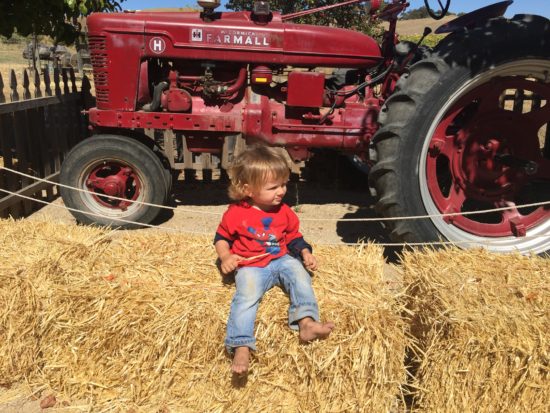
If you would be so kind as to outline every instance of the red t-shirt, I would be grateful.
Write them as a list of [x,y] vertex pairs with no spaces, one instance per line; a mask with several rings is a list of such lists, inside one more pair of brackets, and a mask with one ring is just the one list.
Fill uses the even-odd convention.
[[266,254],[256,259],[240,262],[239,267],[246,266],[264,267],[272,260],[287,254],[288,250],[287,246],[292,240],[303,237],[299,230],[299,219],[289,206],[283,203],[273,210],[268,212],[259,209],[251,206],[245,202],[230,205],[224,214],[216,232],[225,239],[232,241],[231,252],[246,258]]

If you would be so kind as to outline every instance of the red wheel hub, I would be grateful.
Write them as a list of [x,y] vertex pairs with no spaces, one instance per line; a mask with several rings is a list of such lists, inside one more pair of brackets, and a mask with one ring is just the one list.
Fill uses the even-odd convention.
[[[476,88],[461,97],[437,126],[430,142],[426,162],[427,185],[432,199],[441,213],[467,212],[506,206],[512,208],[503,212],[493,213],[489,220],[486,214],[445,217],[446,221],[472,234],[485,237],[524,236],[527,230],[550,218],[550,210],[543,208],[518,210],[515,205],[533,202],[524,196],[525,189],[532,183],[550,179],[550,160],[543,157],[538,135],[540,129],[550,120],[550,86],[516,77],[500,77]],[[525,102],[509,104],[503,98],[509,90],[528,91],[540,101],[546,101],[545,105],[533,105],[525,111]]]
[[[93,199],[102,206],[114,209],[126,210],[132,203],[139,196],[141,185],[139,178],[132,168],[119,162],[106,162],[93,168],[86,179],[86,186],[88,190],[94,192]],[[114,199],[109,197],[124,198],[122,199]]]

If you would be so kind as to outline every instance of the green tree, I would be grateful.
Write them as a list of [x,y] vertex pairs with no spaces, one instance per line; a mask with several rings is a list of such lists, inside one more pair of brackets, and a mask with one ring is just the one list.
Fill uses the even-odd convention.
[[410,10],[411,11],[404,12],[400,17],[401,20],[406,20],[417,19],[426,18],[430,17],[425,6],[419,8]]
[[78,34],[78,30],[75,23],[79,17],[85,16],[95,11],[113,11],[121,9],[120,4],[123,0],[1,0],[0,5],[0,35],[10,38],[16,30],[19,35],[27,36],[33,33],[39,35],[49,35],[57,41],[72,43]]
[[[405,12],[401,14],[400,19],[403,20],[421,19],[430,17],[427,11],[426,7],[422,6],[422,7]],[[447,15],[455,15],[455,13],[448,11]],[[465,14],[463,13],[462,13],[458,15]]]
[[[321,25],[327,25],[352,29],[373,35],[379,35],[379,29],[377,24],[372,23],[369,19],[369,15],[363,6],[359,4],[351,5],[316,13],[293,20],[294,22]],[[270,0],[269,2],[272,10],[279,11],[283,14],[287,14],[318,7],[339,3],[343,0],[299,0],[295,1],[277,0]],[[254,0],[229,0],[227,4],[227,8],[237,11],[246,10],[251,10]]]

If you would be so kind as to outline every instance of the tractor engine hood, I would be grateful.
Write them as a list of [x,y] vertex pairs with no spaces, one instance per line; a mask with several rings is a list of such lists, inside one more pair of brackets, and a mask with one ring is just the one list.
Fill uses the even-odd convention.
[[218,13],[213,21],[202,20],[200,13],[184,12],[132,12],[128,13],[95,13],[88,17],[87,23],[90,36],[115,37],[119,48],[122,41],[135,45],[136,40],[142,42],[143,56],[179,59],[192,59],[212,61],[228,61],[274,65],[345,67],[369,67],[381,61],[381,51],[376,41],[369,36],[350,30],[328,27],[282,22],[280,13],[274,13],[270,22],[260,24],[252,20],[250,12],[236,12]]

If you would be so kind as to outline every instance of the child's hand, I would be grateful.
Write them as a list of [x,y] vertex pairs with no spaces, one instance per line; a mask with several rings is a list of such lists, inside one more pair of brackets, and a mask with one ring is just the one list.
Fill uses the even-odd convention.
[[303,263],[306,269],[311,271],[315,271],[317,268],[317,260],[315,256],[308,250],[310,249],[303,249],[301,253],[303,259]]
[[239,260],[240,262],[243,258],[243,257],[236,254],[231,254],[220,260],[222,261],[221,262],[221,267],[222,273],[226,275],[230,273],[235,270],[238,266]]

